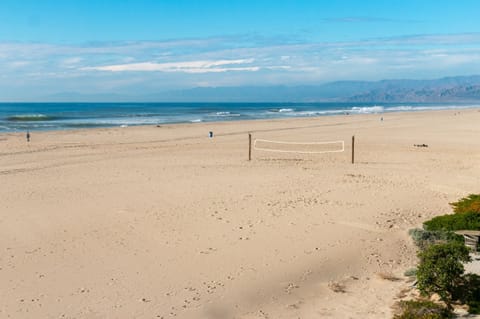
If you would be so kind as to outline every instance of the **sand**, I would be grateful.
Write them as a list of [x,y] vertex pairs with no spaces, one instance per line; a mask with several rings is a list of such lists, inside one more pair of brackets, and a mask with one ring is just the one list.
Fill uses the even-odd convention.
[[[428,218],[451,211],[448,203],[480,189],[480,111],[473,110],[385,114],[381,115],[357,115],[283,120],[154,126],[34,133],[29,144],[22,133],[0,134],[0,318],[390,318],[392,305],[406,284],[403,272],[416,264],[415,249],[406,232]],[[248,131],[256,138],[300,142],[346,140],[344,153],[310,154],[268,153],[254,150],[252,162],[247,160]],[[355,165],[351,164],[350,144],[352,134],[356,137]],[[208,138],[208,131],[214,131],[214,138]],[[429,147],[413,147],[424,143]]]

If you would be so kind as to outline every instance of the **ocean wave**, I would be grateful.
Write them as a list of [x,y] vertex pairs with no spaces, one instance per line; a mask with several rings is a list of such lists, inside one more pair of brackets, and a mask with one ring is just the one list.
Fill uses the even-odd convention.
[[276,108],[274,109],[270,109],[267,111],[274,113],[288,113],[296,111],[292,108]]
[[387,103],[376,105],[365,103],[334,103],[288,104],[276,103],[217,105],[213,107],[200,108],[193,104],[187,107],[183,104],[177,106],[175,105],[159,106],[155,104],[127,107],[123,104],[113,104],[106,108],[101,104],[97,107],[91,104],[69,104],[60,108],[56,104],[51,109],[49,103],[40,106],[25,104],[20,108],[16,105],[0,105],[0,132],[10,131],[17,132],[29,130],[49,130],[106,127],[117,127],[123,125],[133,126],[140,125],[155,125],[169,123],[192,123],[262,119],[315,117],[350,114],[367,114],[395,112],[409,112],[439,110],[460,110],[466,108],[480,108],[479,104],[420,104],[406,102],[402,104]]
[[113,123],[112,125],[108,125],[99,123],[82,123],[78,122],[80,123],[68,123],[60,125],[59,127],[74,128],[99,128],[109,126],[113,126]]
[[353,107],[351,108],[351,112],[355,113],[364,114],[376,113],[380,113],[384,112],[384,107],[382,106],[363,106],[361,107]]
[[387,107],[386,111],[394,111],[398,112],[405,111],[410,111],[418,109],[418,107],[415,107],[407,105],[400,105],[402,106]]
[[421,111],[442,110],[455,110],[471,108],[477,108],[480,106],[476,105],[442,105],[422,106],[420,105],[418,106],[402,105],[400,106],[388,107],[387,106],[386,111],[393,112],[416,111]]
[[59,119],[59,118],[55,116],[51,116],[43,114],[23,114],[21,115],[15,115],[7,117],[7,121],[16,122],[27,122],[46,121],[51,121]]
[[230,111],[219,111],[221,112],[217,112],[213,115],[220,117],[234,117],[241,116],[241,114],[229,112]]
[[306,117],[313,116],[331,115],[335,115],[344,114],[349,111],[347,111],[339,109],[340,110],[333,110],[313,111],[307,111],[295,112],[294,115],[299,116],[308,116]]
[[160,117],[155,118],[151,117],[146,118],[132,117],[114,117],[110,118],[93,118],[75,119],[67,120],[59,122],[59,124],[70,126],[90,126],[88,125],[97,126],[107,126],[130,125],[147,125],[156,124],[164,122]]

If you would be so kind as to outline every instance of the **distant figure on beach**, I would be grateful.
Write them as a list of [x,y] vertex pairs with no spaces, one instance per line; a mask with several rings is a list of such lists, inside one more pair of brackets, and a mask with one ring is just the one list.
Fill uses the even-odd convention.
[[383,121],[383,117],[381,117],[381,121]]
[[213,131],[210,131],[209,134],[209,138],[213,138]]
[[29,131],[27,131],[26,136],[27,142],[30,142],[30,135]]

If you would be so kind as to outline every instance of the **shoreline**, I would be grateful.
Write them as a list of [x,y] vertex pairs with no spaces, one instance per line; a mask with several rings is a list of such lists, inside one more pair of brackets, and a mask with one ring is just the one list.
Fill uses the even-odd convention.
[[[395,103],[380,105],[373,103],[342,103],[338,104],[318,103],[291,104],[287,103],[268,104],[270,103],[259,103],[260,108],[253,108],[251,103],[226,104],[222,103],[210,104],[199,103],[206,109],[200,108],[198,112],[193,108],[194,104],[180,104],[180,107],[166,103],[163,109],[152,104],[142,104],[134,105],[129,109],[117,109],[120,113],[107,109],[98,108],[98,114],[93,116],[89,107],[97,105],[93,103],[82,103],[89,106],[85,108],[71,109],[68,103],[60,103],[63,108],[41,110],[25,108],[19,111],[7,108],[1,110],[4,116],[0,120],[1,133],[12,133],[30,130],[34,132],[113,128],[158,125],[207,124],[226,122],[287,119],[317,118],[322,117],[353,115],[386,115],[406,112],[417,113],[417,112],[451,110],[459,111],[471,109],[480,109],[479,105],[472,104],[462,105],[420,103],[411,105],[407,105]],[[122,104],[109,103],[113,106]],[[238,109],[231,106],[238,105]]]
[[[356,317],[387,318],[403,282],[384,279],[386,273],[402,277],[404,270],[415,264],[415,249],[406,231],[429,218],[449,210],[448,203],[476,190],[480,173],[479,110],[471,109],[458,111],[450,110],[287,119],[220,122],[45,132],[34,132],[28,146],[23,133],[0,133],[0,196],[3,200],[0,204],[0,284],[4,288],[0,295],[4,303],[0,315],[27,319],[32,312],[41,317],[143,317],[212,318],[335,318]],[[342,139],[347,143],[345,152],[315,155],[287,155],[254,151],[252,162],[247,159],[247,135],[252,130],[255,137],[298,142],[324,141]],[[351,165],[348,140],[356,135],[356,165]],[[412,145],[424,143],[430,147],[418,148]],[[208,138],[208,132],[214,130],[214,138]]]
[[[369,118],[374,117],[383,118],[387,118],[388,115],[392,115],[391,118],[396,118],[398,114],[424,116],[431,113],[453,112],[455,115],[464,112],[480,112],[480,107],[472,107],[470,108],[411,111],[384,112],[378,113],[354,114],[344,115],[346,114],[339,114],[315,116],[296,117],[264,119],[234,120],[203,122],[182,122],[178,123],[148,124],[100,127],[88,128],[76,128],[30,131],[35,134],[67,133],[72,133],[76,132],[81,133],[92,131],[119,130],[127,130],[147,128],[166,128],[170,129],[178,127],[211,127],[217,125],[221,127],[238,124],[243,127],[249,123],[260,125],[266,124],[271,122],[276,124],[290,122],[305,122],[316,121],[324,119],[342,119],[346,121],[339,123],[330,123],[336,125],[350,123],[347,119]],[[9,136],[23,135],[26,131],[12,131],[0,132],[0,136],[11,135]],[[238,134],[252,132],[265,132],[274,131],[277,129],[273,128],[272,129],[248,130],[233,133]],[[316,126],[292,126],[294,127],[278,128],[281,130],[312,128]],[[318,126],[323,126],[326,124],[318,124]],[[326,121],[328,125],[331,121]]]

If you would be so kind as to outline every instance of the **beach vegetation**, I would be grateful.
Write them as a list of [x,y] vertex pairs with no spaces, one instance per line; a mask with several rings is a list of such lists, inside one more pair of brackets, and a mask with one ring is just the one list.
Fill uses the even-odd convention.
[[455,234],[451,231],[437,230],[431,231],[419,228],[409,229],[409,234],[417,247],[421,250],[423,250],[429,246],[433,244],[443,243],[448,242],[455,242],[464,243],[463,236]]
[[407,269],[404,273],[404,276],[407,277],[416,277],[417,269],[418,268],[411,268]]
[[428,221],[424,222],[423,226],[425,230],[430,231],[445,231],[468,230],[480,230],[480,213],[476,212],[464,212],[464,213],[445,215],[435,217]]
[[393,319],[442,319],[453,318],[453,314],[451,310],[442,305],[435,303],[431,301],[419,300],[411,300],[407,301],[399,301],[400,314],[395,315]]
[[460,285],[459,285],[455,294],[461,303],[468,305],[468,309],[469,313],[474,314],[480,314],[480,276],[472,273],[468,273],[463,276]]
[[480,194],[471,194],[468,196],[463,198],[456,202],[450,203],[451,207],[452,206],[455,213],[460,214],[470,212],[476,213],[480,213]]
[[405,272],[405,277],[416,277],[416,285],[422,296],[432,297],[436,294],[442,302],[441,304],[422,300],[400,302],[401,314],[393,317],[397,319],[424,318],[452,318],[452,304],[467,305],[470,314],[480,314],[480,276],[472,273],[465,274],[464,264],[471,261],[470,250],[466,247],[464,237],[455,233],[455,231],[464,230],[480,230],[480,195],[472,194],[451,204],[455,213],[436,217],[423,223],[423,229],[416,228],[409,230],[409,234],[418,248],[419,263],[417,268],[410,269]]
[[457,242],[449,242],[447,243],[432,245],[424,250],[419,252],[418,256],[420,260],[417,271],[417,286],[420,292],[424,295],[430,296],[434,294],[438,294],[441,300],[451,309],[452,302],[459,299],[458,290],[466,283],[463,277],[464,271],[463,263],[470,262],[469,250],[465,245]]

